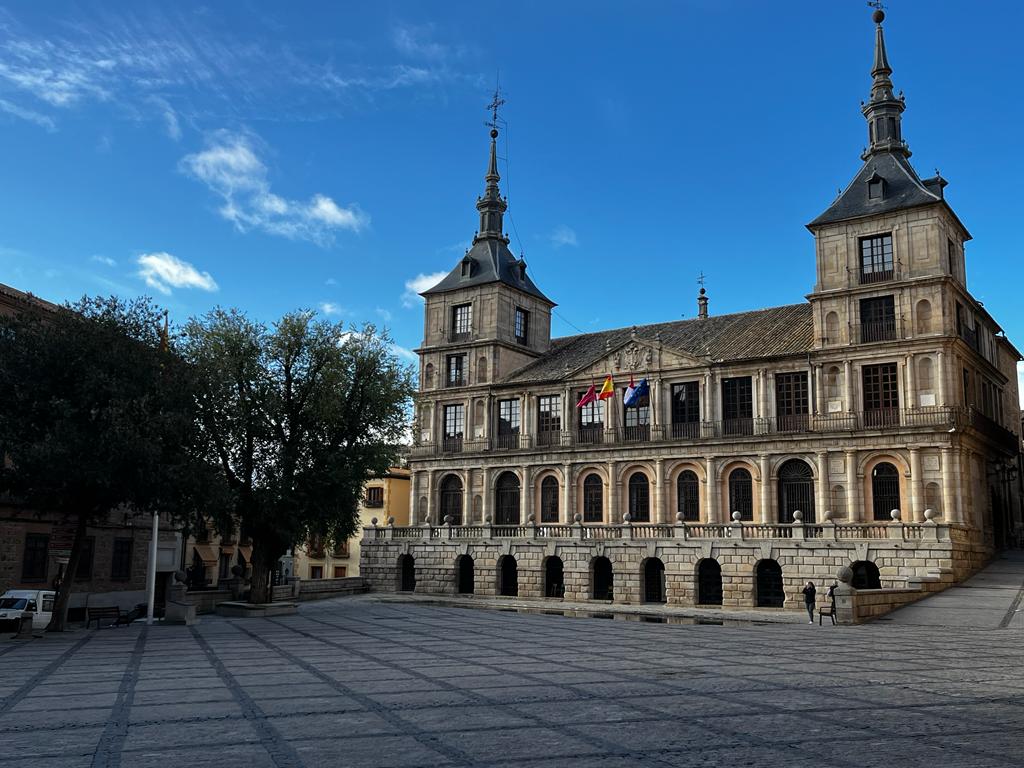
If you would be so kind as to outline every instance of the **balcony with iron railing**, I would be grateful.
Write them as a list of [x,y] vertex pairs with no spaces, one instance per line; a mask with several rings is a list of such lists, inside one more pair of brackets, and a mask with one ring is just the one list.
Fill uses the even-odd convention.
[[892,340],[896,340],[896,323],[895,318],[887,318],[887,319],[876,321],[865,321],[860,323],[860,343],[869,343]]
[[867,272],[863,271],[860,272],[860,285],[879,283],[894,279],[894,270],[890,268],[871,271]]

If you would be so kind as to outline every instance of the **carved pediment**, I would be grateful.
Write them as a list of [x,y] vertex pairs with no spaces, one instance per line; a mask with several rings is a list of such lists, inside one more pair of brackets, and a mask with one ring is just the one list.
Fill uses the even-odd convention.
[[606,349],[601,357],[589,364],[573,372],[569,372],[567,377],[586,376],[601,378],[609,374],[616,376],[634,374],[645,376],[651,372],[702,367],[706,365],[705,361],[688,353],[678,350],[667,348],[658,341],[650,341],[633,337],[616,348]]

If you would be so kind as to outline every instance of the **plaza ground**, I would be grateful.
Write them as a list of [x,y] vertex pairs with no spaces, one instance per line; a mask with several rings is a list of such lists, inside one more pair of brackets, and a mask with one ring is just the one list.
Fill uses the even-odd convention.
[[361,597],[302,604],[299,615],[265,620],[205,617],[197,627],[161,626],[79,631],[24,643],[0,641],[0,768],[142,767],[175,765],[261,768],[265,766],[668,766],[740,765],[829,766],[1024,766],[1024,640],[1020,603],[1024,560],[1003,560],[972,582],[874,624],[848,628],[789,623],[661,624],[616,618],[573,618]]

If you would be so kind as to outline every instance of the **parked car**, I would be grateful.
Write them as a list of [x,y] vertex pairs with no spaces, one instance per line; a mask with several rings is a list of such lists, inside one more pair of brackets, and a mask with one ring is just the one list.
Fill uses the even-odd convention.
[[9,590],[0,597],[0,628],[15,629],[19,628],[22,613],[29,610],[33,615],[33,629],[40,629],[45,628],[50,620],[53,609],[56,592],[49,590]]

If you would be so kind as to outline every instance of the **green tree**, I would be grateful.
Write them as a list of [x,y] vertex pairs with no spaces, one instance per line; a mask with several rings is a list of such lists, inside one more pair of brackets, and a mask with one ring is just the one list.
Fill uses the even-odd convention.
[[393,464],[407,428],[406,408],[412,393],[412,371],[390,354],[390,340],[371,325],[356,330],[318,319],[313,312],[288,313],[271,327],[251,320],[239,311],[218,309],[189,322],[185,329],[184,353],[200,381],[197,403],[207,460],[218,462],[233,502],[215,522],[221,532],[237,528],[253,541],[251,601],[270,601],[270,571],[287,549],[313,534],[339,542],[356,531],[360,496],[366,479]]
[[113,510],[124,508],[140,513],[158,511],[175,515],[201,496],[182,492],[192,485],[194,455],[189,451],[196,425],[190,372],[163,336],[164,314],[146,298],[128,302],[115,298],[85,298],[51,312],[25,313],[0,320],[0,445],[9,460],[0,475],[0,492],[37,513],[55,515],[76,529],[72,547],[48,631],[64,630],[69,600],[88,525],[105,520]]

